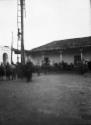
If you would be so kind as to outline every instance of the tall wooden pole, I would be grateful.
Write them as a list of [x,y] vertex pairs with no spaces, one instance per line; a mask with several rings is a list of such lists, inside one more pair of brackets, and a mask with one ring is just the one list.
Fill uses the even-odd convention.
[[12,36],[11,47],[11,65],[13,62],[13,33],[12,31]]
[[20,0],[21,14],[21,63],[24,64],[25,64],[25,60],[24,47],[24,0]]

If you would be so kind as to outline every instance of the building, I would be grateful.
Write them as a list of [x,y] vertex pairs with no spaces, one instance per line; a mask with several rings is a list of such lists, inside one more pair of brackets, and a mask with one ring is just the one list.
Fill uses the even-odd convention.
[[0,64],[3,63],[7,63],[7,62],[11,63],[11,49],[7,46],[0,46]]
[[81,38],[69,39],[54,41],[45,45],[38,47],[26,52],[27,60],[31,60],[35,65],[42,65],[43,61],[47,59],[49,59],[51,65],[53,65],[55,63],[59,63],[63,61],[69,64],[71,63],[73,64],[77,64],[81,61],[83,60],[86,61],[90,61],[91,59],[91,37],[85,37]]

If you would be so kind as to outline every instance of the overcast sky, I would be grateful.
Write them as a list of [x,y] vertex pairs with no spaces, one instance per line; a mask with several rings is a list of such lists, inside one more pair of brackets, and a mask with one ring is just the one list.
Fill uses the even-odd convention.
[[[90,25],[91,19],[90,0],[26,0],[26,10],[25,29],[25,47],[26,49],[30,49],[44,44],[50,42],[54,40],[58,40],[72,38],[90,36],[91,34],[91,23]],[[16,47],[17,26],[17,0],[0,0],[0,45],[9,45],[10,47],[11,39],[11,32],[13,32],[14,36],[14,46]]]

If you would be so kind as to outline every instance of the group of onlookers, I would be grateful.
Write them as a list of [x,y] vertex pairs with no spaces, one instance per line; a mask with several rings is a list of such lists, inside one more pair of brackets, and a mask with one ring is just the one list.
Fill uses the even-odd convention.
[[51,72],[64,71],[68,71],[66,70],[72,71],[74,70],[75,72],[75,69],[79,69],[76,71],[80,71],[81,73],[82,74],[86,72],[91,71],[91,61],[87,62],[89,63],[83,64],[85,63],[81,63],[78,65],[72,65],[74,64],[69,65],[63,62],[64,63],[55,64],[54,66],[50,66],[49,63],[45,63],[41,66],[34,66],[32,62],[30,61],[25,64],[19,63],[16,64],[12,63],[13,64],[6,63],[8,64],[1,63],[0,68],[0,80],[5,80],[3,79],[7,80],[22,79],[26,79],[27,81],[28,82],[32,80],[32,73],[37,73],[39,76],[41,72],[46,74],[47,73],[51,71]]
[[4,80],[12,80],[20,78],[21,79],[26,78],[27,81],[31,81],[32,80],[33,66],[32,62],[27,62],[27,63],[23,65],[22,63],[12,64],[14,63],[10,64],[9,63],[5,64],[1,63],[0,68],[0,79],[2,80],[6,79]]
[[0,68],[0,79],[2,80],[6,79],[7,80],[11,80],[12,78],[12,80],[16,78],[16,66],[13,64],[6,63],[8,64],[1,63]]

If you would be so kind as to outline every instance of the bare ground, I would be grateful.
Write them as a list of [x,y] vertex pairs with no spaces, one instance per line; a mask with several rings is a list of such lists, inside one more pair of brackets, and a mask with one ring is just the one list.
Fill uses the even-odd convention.
[[42,75],[38,77],[39,76],[34,75],[33,77],[33,81],[29,83],[28,84],[25,80],[7,81],[0,81],[0,125],[87,125],[91,125],[91,79],[90,74],[87,74],[83,76],[79,75],[71,74],[56,74],[50,75],[52,74],[48,75]]

